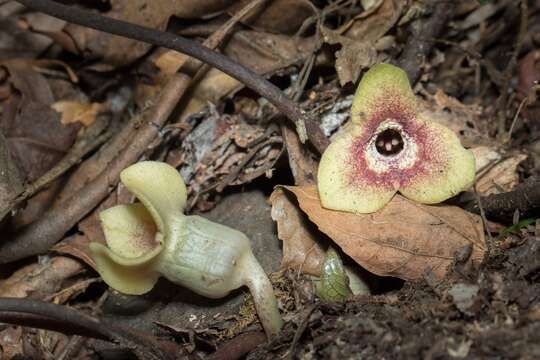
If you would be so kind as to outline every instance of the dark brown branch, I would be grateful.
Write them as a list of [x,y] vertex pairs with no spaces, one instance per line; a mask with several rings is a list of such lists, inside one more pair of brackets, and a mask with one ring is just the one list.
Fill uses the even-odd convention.
[[110,341],[129,348],[142,358],[161,359],[171,359],[175,358],[170,352],[162,348],[162,343],[150,336],[139,333],[131,329],[119,326],[108,321],[95,318],[84,313],[66,306],[31,299],[11,298],[0,298],[0,322],[51,330],[58,331],[68,334],[77,334]]
[[442,0],[430,0],[425,2],[427,8],[431,11],[427,16],[419,18],[413,21],[410,26],[410,30],[409,39],[402,54],[398,60],[398,64],[407,74],[411,83],[415,83],[421,75],[421,68],[430,52],[435,42],[432,40],[437,38],[445,27],[447,22],[452,16],[454,8],[454,1],[450,0],[446,1]]
[[[184,73],[184,67],[188,67],[192,72],[196,72],[201,63],[197,60],[191,58],[182,68],[180,72],[171,76],[156,99],[155,103],[140,116],[136,115],[109,143],[96,154],[82,164],[69,180],[61,194],[61,199],[38,220],[17,232],[9,241],[0,244],[0,263],[5,263],[45,252],[83,217],[102,201],[119,181],[119,172],[138,159],[157,135],[159,130],[164,124],[191,82],[191,77]],[[222,40],[234,26],[257,2],[252,2],[236,14],[214,33],[204,41],[204,45],[210,47],[217,47]]]
[[219,53],[213,51],[195,42],[168,32],[164,32],[100,15],[92,12],[81,10],[75,7],[63,5],[51,0],[16,0],[24,5],[47,14],[67,21],[76,24],[113,34],[141,41],[181,52],[200,60],[214,67],[235,78],[264,97],[290,119],[294,123],[304,120],[307,131],[308,138],[317,150],[322,153],[328,144],[328,140],[317,123],[302,110],[295,102],[290,99],[277,87],[262,77],[242,65]]
[[162,91],[158,101],[145,115],[145,123],[140,124],[130,141],[97,177],[85,185],[84,191],[77,192],[60,204],[52,208],[40,218],[18,232],[8,240],[0,243],[0,264],[6,263],[30,256],[47,252],[51,246],[61,239],[67,231],[75,225],[82,217],[90,212],[111,191],[118,181],[120,172],[138,159],[157,135],[159,130],[165,123],[182,95],[188,87],[190,80],[185,74],[174,74]]
[[[505,193],[489,195],[480,199],[487,218],[491,220],[510,221],[513,219],[514,213],[517,209],[522,217],[532,213],[532,212],[540,210],[540,181],[536,180],[519,185],[515,190]],[[480,213],[479,205],[475,202],[466,208],[474,213]]]

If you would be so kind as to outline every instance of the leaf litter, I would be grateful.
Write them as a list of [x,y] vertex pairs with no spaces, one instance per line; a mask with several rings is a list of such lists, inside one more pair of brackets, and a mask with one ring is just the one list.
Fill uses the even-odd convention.
[[[482,216],[464,211],[476,195],[471,191],[438,206],[418,205],[398,196],[380,213],[363,216],[332,212],[320,207],[315,186],[318,156],[311,147],[301,143],[294,129],[282,124],[275,108],[234,79],[216,69],[207,70],[198,74],[188,94],[154,141],[143,150],[143,158],[163,160],[178,168],[188,183],[190,207],[193,212],[210,211],[226,203],[221,215],[232,227],[241,223],[233,213],[243,209],[244,231],[257,240],[257,257],[271,262],[272,279],[286,323],[283,333],[271,343],[247,350],[250,360],[286,356],[294,358],[484,358],[498,355],[507,358],[537,358],[540,354],[537,344],[540,293],[538,285],[538,206],[497,226],[503,230],[498,237],[486,236]],[[129,121],[150,108],[169,79],[189,60],[182,54],[74,25],[25,9],[14,1],[0,4],[0,83],[1,129],[7,145],[0,155],[13,166],[8,177],[0,177],[0,200],[12,202],[12,197],[62,163],[85,135],[101,127],[114,134],[75,159],[31,196],[2,215],[2,242],[41,218],[68,197],[79,194],[112,162],[116,153],[129,141],[141,123]],[[538,176],[537,100],[538,40],[534,35],[539,16],[537,3],[529,2],[525,11],[520,2],[494,1],[481,5],[476,2],[459,1],[454,4],[452,26],[429,42],[430,54],[418,50],[416,67],[423,72],[415,88],[431,117],[454,130],[463,143],[475,153],[477,164],[476,193],[483,197],[512,192],[526,179]],[[303,108],[319,116],[327,137],[346,125],[354,86],[363,71],[379,61],[399,62],[424,22],[437,16],[430,2],[383,0],[352,2],[260,1],[219,44],[221,52],[267,78],[289,94],[299,90],[298,100]],[[230,340],[257,344],[250,333],[259,329],[251,299],[239,291],[225,301],[208,302],[189,293],[173,296],[182,290],[165,283],[155,293],[136,299],[109,292],[93,271],[87,248],[89,241],[104,241],[97,214],[107,208],[134,199],[113,182],[108,196],[67,232],[48,254],[19,263],[1,265],[0,294],[11,297],[31,297],[84,309],[92,315],[99,311],[150,336],[171,337],[193,356],[205,357]],[[112,17],[182,34],[198,41],[208,37],[251,2],[247,1],[136,1],[77,2],[84,8]],[[91,354],[111,358],[109,350],[122,351],[116,345],[102,346],[92,340],[1,324],[0,357],[66,358]],[[319,301],[314,294],[312,276],[319,276],[328,247],[338,247],[347,266],[372,274],[368,281],[374,295],[358,295],[341,304]],[[529,28],[521,40],[515,38],[523,11],[529,18]],[[505,57],[516,47],[516,61]],[[251,196],[237,200],[247,190]]]

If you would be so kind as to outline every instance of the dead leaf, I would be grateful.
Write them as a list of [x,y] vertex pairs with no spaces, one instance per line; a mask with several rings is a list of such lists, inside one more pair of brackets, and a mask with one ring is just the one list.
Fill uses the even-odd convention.
[[289,161],[289,166],[295,181],[295,185],[304,185],[313,184],[316,182],[317,162],[308,148],[302,144],[296,132],[284,124],[282,127],[282,133],[283,139],[286,144],[287,154]]
[[61,114],[61,124],[67,124],[79,122],[88,128],[95,120],[97,115],[104,109],[104,105],[100,103],[89,103],[78,101],[57,101],[50,106],[50,107]]
[[519,183],[519,175],[517,171],[518,165],[527,158],[527,154],[519,153],[505,156],[492,147],[480,146],[470,149],[474,154],[476,161],[477,172],[476,189],[481,195],[488,195],[511,191]]
[[399,0],[383,0],[381,4],[376,3],[364,12],[356,16],[348,23],[342,26],[338,31],[342,34],[352,39],[359,40],[373,44],[389,31],[396,23],[404,11],[408,6],[409,1]]
[[[164,30],[171,16],[182,18],[198,18],[204,15],[210,15],[226,8],[233,0],[110,0],[111,10],[107,12],[105,16],[156,29]],[[149,50],[152,45],[123,37],[115,36],[88,28],[70,24],[64,30],[73,38],[77,48],[81,51],[80,55],[90,58],[102,58],[104,62],[111,66],[105,67],[101,66],[100,70],[110,70],[115,67],[127,64],[139,58]]]
[[0,281],[0,297],[13,297],[22,298],[29,297],[43,299],[48,295],[53,294],[61,288],[65,280],[83,272],[84,268],[80,262],[68,257],[59,256],[51,258],[44,258],[45,260],[38,263],[34,263],[26,266],[16,271],[15,273],[5,280]]
[[[238,31],[233,34],[226,45],[224,53],[232,59],[251,69],[258,74],[267,75],[301,61],[314,51],[316,44],[315,37],[304,38],[266,33],[251,31]],[[201,111],[210,102],[215,104],[223,97],[243,86],[239,81],[212,67],[193,88],[192,95],[179,118],[183,119],[192,114]],[[162,83],[168,79],[170,75],[176,72],[186,60],[185,56],[166,51],[158,54],[148,60],[160,68],[160,73],[151,77],[156,85],[138,84],[137,89],[136,101],[141,105],[159,91]]]
[[1,343],[0,350],[0,359],[17,359],[20,355],[26,353],[23,345],[22,334],[23,328],[19,326],[9,326],[1,331],[0,334]]
[[[306,19],[316,14],[316,7],[310,1],[304,0],[274,0],[264,3],[260,10],[241,20],[241,22],[257,30],[290,35],[294,35],[299,30]],[[247,5],[252,0],[238,0],[226,11],[230,14],[234,14]]]
[[15,67],[11,61],[9,64],[4,63],[10,75],[8,80],[16,90],[10,96],[3,104],[3,112],[0,121],[0,127],[6,138],[9,150],[13,158],[18,165],[26,181],[34,181],[58,162],[65,154],[74,142],[79,126],[75,124],[65,126],[61,124],[58,113],[51,109],[50,105],[55,99],[47,81],[43,76],[29,68]]
[[304,215],[293,202],[290,197],[283,189],[278,188],[270,195],[270,201],[272,205],[271,215],[273,220],[277,223],[278,238],[283,241],[283,256],[281,264],[281,268],[288,268],[297,269],[304,273],[311,274],[316,276],[320,275],[322,265],[325,259],[325,253],[317,241],[317,236],[306,220]]
[[341,87],[349,82],[354,83],[359,77],[361,72],[379,62],[377,51],[372,43],[360,40],[354,40],[341,35],[336,31],[321,26],[321,31],[324,37],[324,41],[330,44],[341,44],[341,49],[335,53],[336,59],[335,67],[340,81]]
[[[10,153],[4,136],[0,130],[0,169],[3,169],[0,172],[0,204],[7,204],[23,191],[22,177],[20,171]],[[0,222],[5,215],[10,211],[4,210],[0,212]]]
[[373,273],[382,276],[392,276],[407,280],[419,280],[429,271],[437,278],[442,278],[452,263],[455,253],[466,246],[473,246],[470,260],[473,265],[478,265],[482,260],[485,249],[484,231],[480,217],[453,206],[416,204],[398,195],[380,211],[372,214],[357,214],[328,210],[321,207],[316,186],[302,187],[286,187],[290,191],[297,197],[300,207],[317,226],[361,266]]
[[491,141],[487,135],[488,131],[485,122],[478,121],[484,111],[481,106],[475,104],[467,105],[462,103],[457,99],[446,94],[441,89],[437,89],[435,95],[423,92],[430,99],[427,101],[419,101],[418,103],[426,117],[447,127],[454,131],[459,137],[463,145],[469,147],[488,144]]
[[64,27],[66,22],[39,12],[28,12],[27,9],[5,9],[9,3],[14,4],[13,2],[9,2],[1,1],[0,5],[3,14],[0,17],[0,27],[2,30],[0,37],[0,59],[28,58],[29,59],[38,57],[41,54],[52,44],[52,40],[42,35],[35,33],[28,27],[27,23],[32,23],[32,27],[52,31],[56,31],[60,30]]

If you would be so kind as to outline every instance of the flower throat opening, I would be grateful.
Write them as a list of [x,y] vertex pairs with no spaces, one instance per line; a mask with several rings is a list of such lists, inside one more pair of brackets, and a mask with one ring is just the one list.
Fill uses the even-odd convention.
[[404,147],[404,142],[400,132],[394,129],[386,129],[377,135],[375,142],[375,145],[378,153],[385,156],[390,156],[395,155],[402,151]]

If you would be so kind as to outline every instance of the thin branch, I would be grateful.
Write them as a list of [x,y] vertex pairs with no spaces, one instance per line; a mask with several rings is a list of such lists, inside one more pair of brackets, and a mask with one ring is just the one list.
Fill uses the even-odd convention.
[[[511,221],[517,209],[522,216],[529,215],[540,210],[540,181],[533,180],[519,185],[514,190],[505,193],[489,195],[481,198],[481,203],[484,210],[486,218],[494,220]],[[468,210],[479,214],[480,209],[476,201],[465,208]]]
[[29,198],[48,185],[66,172],[72,167],[76,165],[83,157],[109,139],[112,135],[112,129],[104,131],[104,128],[107,124],[103,121],[98,120],[88,128],[82,137],[78,139],[65,156],[52,168],[34,182],[25,187],[24,191],[9,201],[3,202],[0,201],[0,214],[6,213],[25,200]]
[[190,82],[190,78],[182,74],[174,74],[162,91],[158,101],[145,115],[145,122],[139,127],[131,140],[126,146],[108,165],[106,169],[94,179],[84,186],[84,191],[74,193],[71,197],[65,200],[59,205],[52,208],[39,219],[13,236],[7,241],[0,243],[0,264],[10,262],[30,256],[47,252],[51,246],[61,239],[65,233],[102,201],[117,184],[120,172],[139,158],[158,134],[159,130],[166,122],[177,103],[179,98],[183,95]]
[[[57,203],[39,219],[17,233],[8,241],[0,244],[0,264],[9,262],[45,252],[63,237],[65,233],[94,208],[104,199],[119,181],[119,175],[122,170],[136,161],[140,157],[155,138],[191,82],[191,77],[183,72],[184,66],[179,73],[174,74],[163,88],[156,101],[142,116],[136,116],[130,120],[125,129],[119,132],[105,148],[82,165],[73,177],[78,177],[78,181],[69,182],[64,191],[62,200]],[[237,21],[251,8],[250,4],[227,22],[222,28],[205,40],[205,46],[217,46]],[[184,65],[192,71],[196,71],[198,61],[191,59]],[[88,173],[94,173],[93,177],[87,177]],[[85,177],[86,181],[81,181],[81,177]]]
[[164,32],[104,16],[70,6],[63,5],[51,0],[16,0],[26,6],[44,13],[73,23],[109,33],[137,40],[178,51],[200,60],[218,69],[231,76],[264,97],[291,120],[295,125],[299,121],[304,121],[307,132],[308,138],[317,150],[322,153],[328,144],[328,140],[314,119],[307,115],[295,102],[290,99],[277,87],[251,70],[223,55],[213,51],[195,42],[168,32]]
[[12,298],[0,298],[0,321],[13,324],[52,330],[70,334],[77,334],[114,342],[129,348],[141,358],[150,359],[173,359],[173,354],[162,348],[162,344],[150,335],[138,333],[134,330],[116,325],[106,320],[101,320],[69,307],[32,299]]

